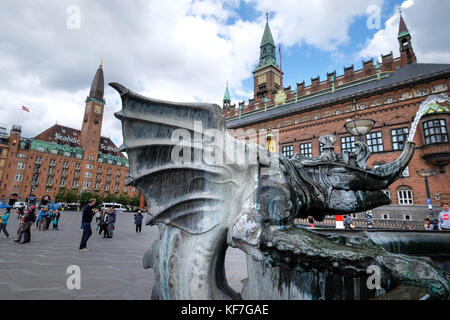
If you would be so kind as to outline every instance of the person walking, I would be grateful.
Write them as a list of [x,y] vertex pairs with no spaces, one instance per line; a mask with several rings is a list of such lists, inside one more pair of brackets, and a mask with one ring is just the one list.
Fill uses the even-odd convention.
[[142,226],[143,216],[140,210],[139,210],[137,214],[135,214],[136,233],[141,233]]
[[6,229],[10,215],[11,208],[6,208],[6,211],[4,215],[2,216],[0,216],[0,233],[3,231],[7,239],[8,237],[9,239],[9,234],[7,230]]
[[441,204],[442,210],[439,215],[438,222],[439,220],[439,230],[441,230],[450,231],[450,211],[449,204],[447,203],[443,203]]
[[87,242],[91,235],[92,235],[91,224],[93,217],[95,213],[94,213],[93,209],[96,203],[96,199],[92,198],[93,199],[90,199],[88,204],[83,208],[82,213],[82,227],[83,231],[82,238],[80,244],[79,250],[82,251],[86,251],[88,250],[87,246]]
[[108,210],[108,238],[112,238],[113,237],[113,233],[114,227],[116,220],[116,212],[113,207],[110,207]]

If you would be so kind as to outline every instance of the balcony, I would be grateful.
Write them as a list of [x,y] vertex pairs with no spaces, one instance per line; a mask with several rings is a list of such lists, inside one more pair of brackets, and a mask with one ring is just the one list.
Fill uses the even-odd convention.
[[431,165],[439,167],[440,173],[445,173],[445,166],[450,163],[450,143],[444,143],[441,144],[424,145],[421,151],[421,157],[425,160]]

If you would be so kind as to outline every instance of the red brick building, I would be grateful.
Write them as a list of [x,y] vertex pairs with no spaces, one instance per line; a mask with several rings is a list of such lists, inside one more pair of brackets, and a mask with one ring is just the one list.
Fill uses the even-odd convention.
[[14,124],[8,136],[4,129],[0,134],[0,199],[11,203],[17,200],[25,200],[32,196],[39,200],[46,198],[53,201],[59,193],[68,190],[72,190],[79,194],[84,191],[102,195],[113,194],[118,197],[123,194],[132,197],[138,197],[138,190],[133,187],[126,187],[125,182],[128,176],[129,169],[128,160],[118,149],[110,139],[101,136],[101,132],[105,103],[103,98],[104,92],[104,76],[101,64],[95,75],[86,104],[81,130],[71,128],[59,125],[55,125],[31,139],[21,137],[21,127]]
[[[311,84],[307,86],[304,81],[297,84],[295,88],[282,88],[283,74],[276,62],[275,48],[268,22],[266,26],[261,44],[260,62],[253,73],[254,79],[254,98],[247,103],[243,102],[233,106],[227,89],[224,99],[224,111],[228,129],[254,130],[263,134],[276,129],[279,133],[279,151],[289,156],[299,153],[306,156],[317,157],[321,152],[319,137],[325,134],[337,135],[336,152],[353,149],[355,140],[344,128],[344,124],[355,116],[355,110],[358,117],[377,121],[372,130],[363,138],[373,153],[368,163],[371,167],[395,160],[400,154],[420,104],[430,95],[443,93],[450,94],[450,64],[430,64],[418,63],[411,42],[411,36],[401,16],[398,38],[400,50],[400,56],[395,59],[392,52],[381,57],[382,62],[363,61],[361,70],[355,70],[353,65],[345,68],[343,75],[337,75],[335,71],[328,74],[325,80],[321,81],[320,77],[311,79]],[[449,104],[435,104],[429,106],[421,120],[415,136],[416,148],[414,156],[403,176],[385,191],[392,198],[392,205],[374,210],[374,219],[395,219],[399,220],[422,219],[427,213],[427,197],[424,179],[416,172],[422,169],[435,169],[436,174],[428,179],[435,212],[439,209],[440,200],[450,201],[450,168],[446,165],[450,162],[449,125]],[[255,135],[245,134],[240,137],[256,140]],[[357,218],[364,217],[358,213]]]

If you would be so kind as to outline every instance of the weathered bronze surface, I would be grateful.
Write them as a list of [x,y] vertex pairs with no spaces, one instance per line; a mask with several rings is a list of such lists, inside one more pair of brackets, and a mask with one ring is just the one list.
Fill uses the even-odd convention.
[[[299,155],[289,159],[279,154],[271,153],[256,144],[235,140],[226,133],[224,116],[219,106],[199,103],[187,104],[154,100],[139,95],[116,83],[112,85],[122,96],[122,110],[115,115],[122,121],[124,144],[121,149],[128,154],[130,166],[130,184],[137,186],[145,196],[149,207],[148,225],[159,225],[160,237],[144,256],[144,267],[153,269],[156,275],[152,299],[291,299],[356,298],[342,293],[347,290],[337,287],[331,291],[327,284],[337,283],[342,279],[367,279],[367,267],[374,265],[381,269],[385,291],[402,285],[417,288],[434,299],[449,299],[450,277],[429,259],[388,252],[385,248],[365,234],[324,234],[294,227],[294,219],[312,216],[318,221],[329,215],[359,212],[390,203],[390,199],[381,191],[397,179],[408,164],[414,152],[415,143],[406,141],[402,155],[396,161],[374,169],[367,168],[366,160],[371,156],[367,144],[356,142],[356,152],[334,153],[335,136],[329,135],[321,137],[325,152],[319,158],[306,158]],[[248,277],[242,293],[237,293],[228,286],[224,268],[225,253],[228,246],[239,248],[248,255]],[[405,297],[395,294],[389,298]]]

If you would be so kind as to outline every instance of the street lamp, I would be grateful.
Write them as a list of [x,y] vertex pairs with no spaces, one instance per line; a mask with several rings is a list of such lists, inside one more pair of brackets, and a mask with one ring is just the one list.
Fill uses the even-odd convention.
[[358,141],[363,142],[363,136],[370,132],[372,129],[375,123],[375,121],[371,119],[359,119],[357,113],[356,99],[355,101],[354,99],[354,107],[355,115],[353,119],[349,119],[344,125],[344,126],[348,133],[354,136],[358,137]]
[[428,178],[433,176],[436,175],[436,171],[433,169],[422,169],[416,172],[418,173],[418,174],[425,179],[425,184],[427,196],[427,205],[430,213],[430,217],[433,219],[434,219],[434,215],[433,210],[431,196],[429,185]]
[[[353,119],[349,119],[344,125],[347,132],[351,135],[357,137],[359,142],[364,142],[363,136],[369,133],[372,129],[375,123],[375,121],[371,119],[361,119],[358,117],[357,110],[356,99],[353,100],[354,108],[354,112],[355,114]],[[373,215],[371,210],[367,210],[365,214],[367,225],[368,228],[373,228]]]

